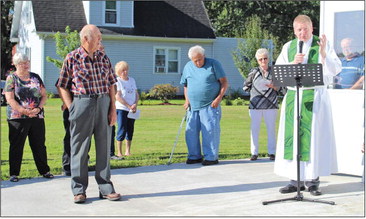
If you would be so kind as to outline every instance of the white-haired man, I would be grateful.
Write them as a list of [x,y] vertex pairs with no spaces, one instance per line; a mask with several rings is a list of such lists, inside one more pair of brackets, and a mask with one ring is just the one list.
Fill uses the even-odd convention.
[[[187,117],[186,134],[186,142],[188,149],[188,158],[186,164],[202,163],[202,165],[212,165],[218,163],[220,136],[220,130],[221,110],[220,103],[228,87],[228,84],[225,73],[220,63],[213,59],[205,57],[205,51],[202,47],[197,45],[190,48],[187,56],[192,60],[185,65],[181,79],[181,83],[184,87],[185,102],[184,106],[185,110],[189,109]],[[200,132],[202,135],[202,142],[203,156],[201,151]]]
[[116,193],[110,178],[110,166],[109,159],[111,135],[111,127],[116,121],[115,94],[115,85],[117,79],[110,61],[108,57],[102,52],[98,50],[102,38],[99,29],[94,25],[85,25],[80,33],[81,46],[67,55],[64,62],[57,85],[63,102],[69,111],[70,130],[71,140],[71,185],[75,203],[84,203],[86,199],[86,191],[88,184],[88,154],[91,138],[94,133],[96,152],[96,159],[95,178],[99,187],[99,197],[114,201],[120,199],[120,194]]

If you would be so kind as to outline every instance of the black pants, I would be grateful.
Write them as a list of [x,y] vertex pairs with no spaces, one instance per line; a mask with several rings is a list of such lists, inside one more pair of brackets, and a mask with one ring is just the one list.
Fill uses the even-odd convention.
[[63,112],[63,123],[65,131],[65,135],[63,141],[64,150],[62,158],[63,171],[66,172],[70,172],[70,129],[69,114],[69,110],[67,109],[66,108]]
[[20,172],[23,154],[24,146],[27,137],[28,135],[29,144],[31,148],[34,160],[39,173],[42,175],[50,171],[50,169],[47,163],[47,156],[45,142],[45,126],[44,119],[34,118],[27,119],[8,120],[9,130],[9,138],[10,146],[9,153],[10,175],[14,175],[19,176]]
[[110,156],[114,156],[115,154],[115,125],[113,125],[112,128],[111,143],[111,149]]

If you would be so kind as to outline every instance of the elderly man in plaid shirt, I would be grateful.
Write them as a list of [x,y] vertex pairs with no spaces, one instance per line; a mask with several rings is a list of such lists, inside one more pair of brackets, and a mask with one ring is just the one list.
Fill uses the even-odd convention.
[[70,113],[69,117],[71,138],[71,185],[75,203],[84,203],[86,199],[86,191],[88,184],[88,153],[90,145],[89,142],[94,133],[96,152],[96,169],[95,178],[99,187],[99,197],[114,201],[120,199],[120,194],[116,193],[110,179],[110,175],[109,152],[110,154],[111,129],[116,120],[115,95],[115,84],[117,80],[110,61],[106,54],[98,50],[102,38],[99,29],[94,25],[85,25],[80,33],[81,46],[67,55],[65,59],[62,67],[57,85],[62,99]]

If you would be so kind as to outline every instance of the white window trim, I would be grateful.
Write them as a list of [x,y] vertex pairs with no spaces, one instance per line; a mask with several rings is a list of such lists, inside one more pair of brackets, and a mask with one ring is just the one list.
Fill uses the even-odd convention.
[[[161,75],[165,75],[170,74],[168,75],[180,74],[181,58],[181,49],[180,47],[176,47],[160,46],[154,46],[153,49],[153,74]],[[155,71],[155,66],[156,50],[158,49],[164,49],[165,51],[165,57],[166,55],[165,63],[166,69],[165,67],[165,72],[162,73],[158,72]],[[177,59],[178,63],[177,72],[168,72],[168,63],[169,61],[167,57],[168,57],[167,51],[170,49],[178,50],[177,51]]]
[[105,20],[106,4],[107,1],[103,1],[103,5],[102,16],[103,21],[102,21],[104,26],[120,26],[120,19],[121,15],[120,2],[118,1],[116,1],[116,24],[106,23]]

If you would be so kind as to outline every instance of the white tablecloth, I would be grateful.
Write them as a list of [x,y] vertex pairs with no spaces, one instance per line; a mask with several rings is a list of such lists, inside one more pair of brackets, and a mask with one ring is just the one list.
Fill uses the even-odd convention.
[[329,91],[332,107],[332,112],[335,136],[338,168],[338,173],[357,175],[361,176],[363,173],[363,153],[361,153],[361,149],[364,142],[364,138],[365,134],[364,130],[364,117],[365,113],[364,102],[364,90],[333,89],[329,89]]

